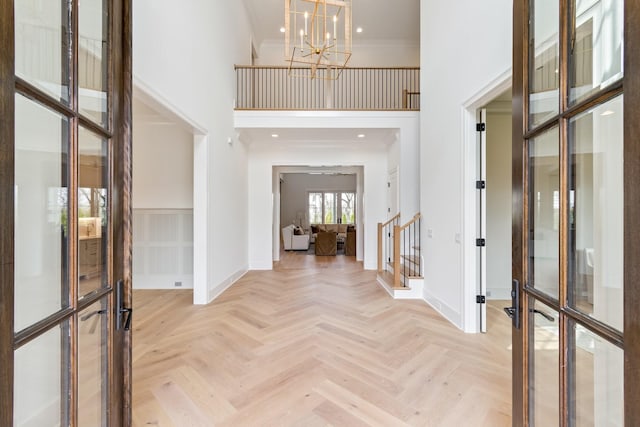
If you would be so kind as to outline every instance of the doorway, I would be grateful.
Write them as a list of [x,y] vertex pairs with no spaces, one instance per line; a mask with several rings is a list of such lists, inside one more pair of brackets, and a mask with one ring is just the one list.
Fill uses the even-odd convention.
[[[479,237],[485,240],[485,246],[476,246],[479,258],[477,275],[479,294],[485,296],[486,303],[492,302],[492,308],[502,311],[502,307],[509,306],[511,282],[511,130],[512,119],[511,98],[511,87],[480,108],[479,112],[481,127],[479,138],[481,146],[478,152],[479,182],[477,186],[478,200],[476,216],[479,227]],[[495,317],[487,316],[488,306],[479,305],[480,327],[481,332],[486,332]]]

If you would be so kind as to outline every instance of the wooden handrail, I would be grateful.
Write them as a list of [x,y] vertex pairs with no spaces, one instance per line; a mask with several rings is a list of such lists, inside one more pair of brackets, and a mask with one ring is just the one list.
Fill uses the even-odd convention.
[[421,218],[421,214],[419,213],[417,213],[410,221],[405,224],[401,226],[397,226],[399,227],[399,231],[401,231],[407,228]]
[[400,211],[399,213],[390,219],[386,222],[385,223],[381,223],[381,226],[384,227],[388,225],[396,219],[398,219],[401,215]]
[[[420,250],[420,221],[422,217],[421,213],[415,214],[408,222],[403,225],[397,225],[401,214],[399,213],[385,223],[378,223],[378,272],[381,273],[386,270],[387,262],[393,269],[393,288],[401,288],[408,285],[402,283],[402,274],[407,277],[420,276],[421,264],[420,260],[416,261],[416,252]],[[390,223],[393,228],[393,237],[391,247],[386,249],[390,259],[383,259],[383,242],[389,243],[385,227],[389,227]],[[407,266],[407,262],[415,264],[415,271],[413,266]],[[408,228],[409,234],[404,233]],[[400,250],[404,247],[405,253]],[[387,233],[390,237],[391,232]]]

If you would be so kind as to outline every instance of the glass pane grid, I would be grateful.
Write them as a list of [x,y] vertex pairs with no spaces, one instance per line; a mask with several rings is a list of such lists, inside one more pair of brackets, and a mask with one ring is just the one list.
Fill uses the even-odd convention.
[[624,354],[623,350],[600,337],[578,324],[571,322],[570,336],[573,361],[571,375],[571,410],[572,425],[581,426],[624,426]]
[[624,4],[623,0],[589,1],[576,2],[576,8],[573,12],[573,21],[575,25],[573,40],[569,55],[570,67],[570,88],[569,95],[571,106],[621,80],[623,76],[623,14]]
[[15,285],[14,318],[15,331],[19,331],[69,306],[69,265],[68,252],[69,184],[68,180],[69,148],[69,122],[66,118],[23,96],[15,95],[15,250],[15,262],[14,281]]
[[571,119],[569,123],[569,139],[571,159],[570,180],[570,210],[569,214],[570,234],[570,262],[572,266],[568,292],[569,306],[619,331],[623,331],[623,274],[624,240],[623,217],[624,208],[623,143],[623,97],[619,96]]
[[15,29],[15,72],[17,76],[23,79],[51,97],[68,105],[70,101],[70,59],[66,54],[71,44],[68,16],[68,12],[64,10],[66,2],[44,1],[19,1],[14,3]]

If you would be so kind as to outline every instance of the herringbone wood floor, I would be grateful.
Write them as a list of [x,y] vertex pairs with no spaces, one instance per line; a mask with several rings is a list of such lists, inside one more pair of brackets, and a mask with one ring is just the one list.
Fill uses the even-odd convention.
[[507,426],[511,424],[510,326],[499,305],[489,305],[489,334],[473,335],[461,333],[422,301],[394,301],[376,284],[374,272],[364,271],[353,257],[323,257],[287,252],[273,270],[250,272],[209,306],[193,306],[191,291],[135,291],[134,296],[135,311],[133,360],[133,425],[176,426],[412,426]]

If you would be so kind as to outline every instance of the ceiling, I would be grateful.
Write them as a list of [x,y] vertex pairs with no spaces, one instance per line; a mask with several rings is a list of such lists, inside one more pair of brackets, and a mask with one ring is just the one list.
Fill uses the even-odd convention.
[[[367,147],[377,147],[386,146],[394,142],[397,137],[397,130],[386,128],[365,129],[349,128],[285,128],[280,129],[274,128],[246,128],[239,130],[239,137],[241,141],[249,145],[257,143],[272,142],[286,148],[303,144],[308,148],[313,147],[325,148],[330,147],[343,147],[347,145],[363,144]],[[359,138],[358,135],[365,135]]]
[[[419,43],[420,12],[420,0],[352,0],[352,22],[354,30],[353,43],[374,43],[381,40],[399,40],[414,44]],[[278,41],[284,38],[279,29],[284,25],[284,3],[280,0],[244,0],[254,33],[254,43],[257,49],[264,41],[272,40]],[[357,27],[363,27],[363,33],[354,32]]]
[[[398,41],[415,45],[419,44],[420,24],[419,9],[421,0],[352,0],[352,10],[354,34],[354,43],[371,44]],[[397,129],[266,129],[245,129],[238,129],[238,139],[248,145],[264,142],[277,142],[283,149],[303,143],[308,147],[331,147],[352,146],[357,143],[372,148],[389,145],[396,141]],[[280,28],[284,23],[284,4],[282,0],[243,0],[253,28],[254,45],[258,48],[263,41],[281,42],[283,38]],[[176,118],[151,103],[144,102],[136,106],[137,120],[161,125],[174,124],[181,124]],[[363,33],[354,33],[357,27],[363,27]],[[278,138],[272,138],[271,134],[279,134]],[[365,138],[357,138],[358,134],[364,134]],[[137,97],[144,101],[142,95],[138,93]]]

